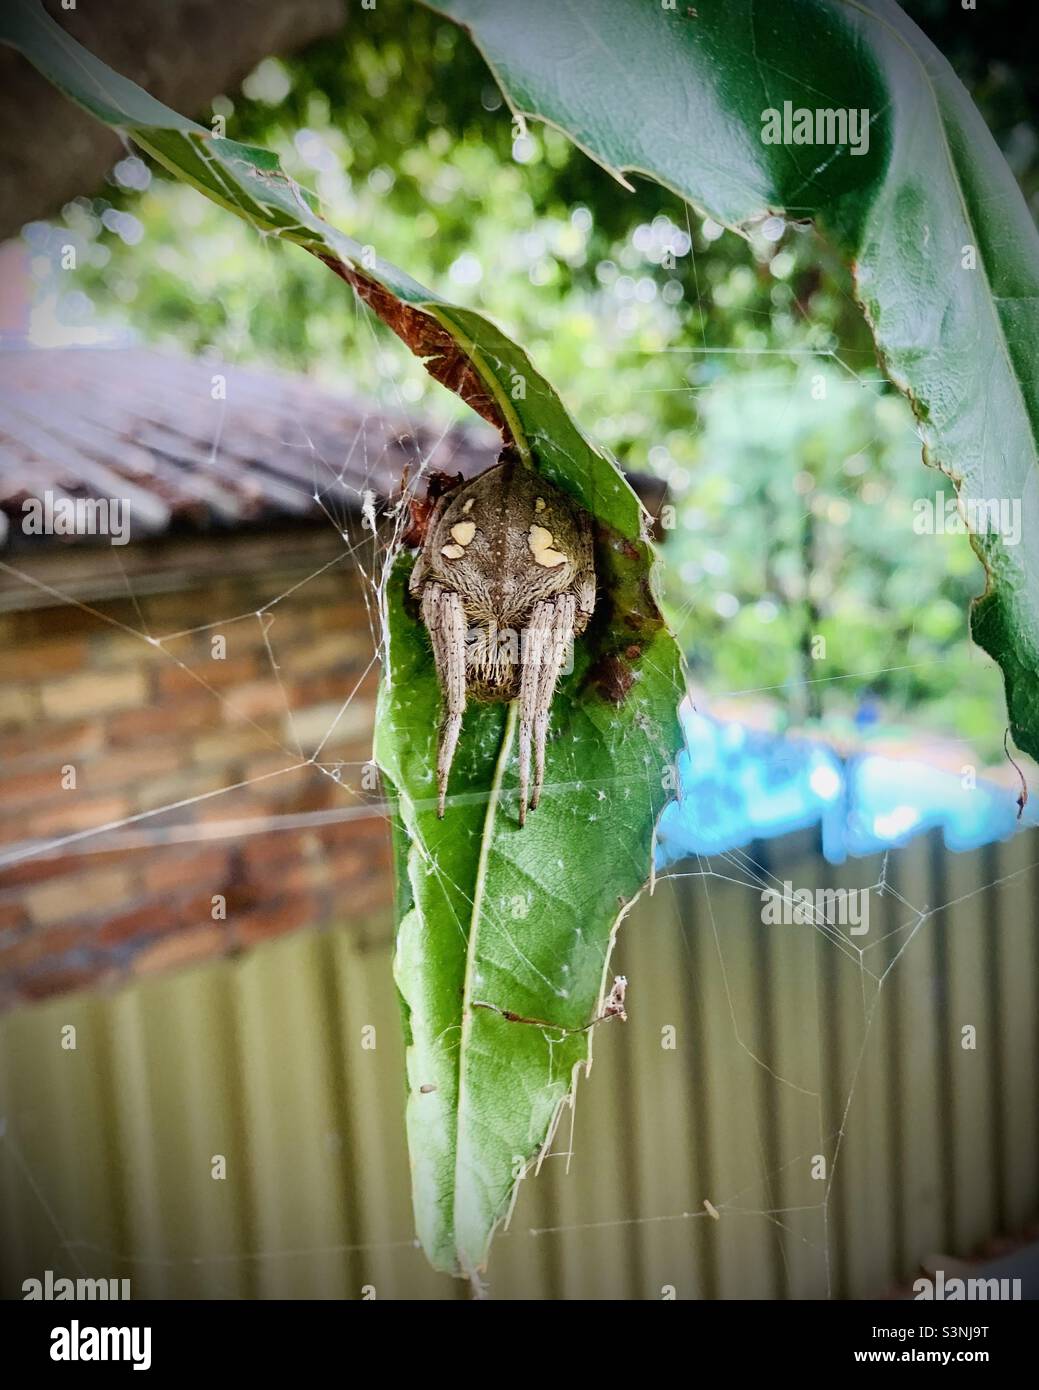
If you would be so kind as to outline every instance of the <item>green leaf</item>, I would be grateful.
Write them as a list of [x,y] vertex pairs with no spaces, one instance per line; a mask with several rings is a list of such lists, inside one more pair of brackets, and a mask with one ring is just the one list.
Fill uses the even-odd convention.
[[614,927],[646,877],[648,847],[664,800],[662,775],[674,756],[680,671],[672,638],[659,627],[643,647],[642,677],[619,709],[588,686],[588,651],[579,648],[574,673],[555,698],[546,769],[546,796],[523,828],[518,827],[513,715],[500,706],[471,706],[452,774],[452,802],[443,822],[435,815],[435,720],[438,692],[423,631],[401,602],[409,567],[401,562],[393,579],[388,679],[381,689],[376,755],[398,789],[400,833],[410,838],[408,908],[399,925],[395,972],[409,1018],[407,1122],[413,1163],[417,1225],[426,1250],[438,1267],[473,1273],[485,1264],[491,1232],[508,1208],[519,1165],[540,1153],[571,1087],[573,1070],[591,1060],[593,1021],[601,1014]]
[[[495,0],[426,0],[470,31],[515,110],[551,122],[619,178],[632,171],[653,178],[726,226],[739,230],[771,213],[815,221],[851,264],[859,297],[887,372],[912,403],[927,459],[953,477],[963,499],[1017,502],[1023,522],[1019,544],[977,527],[972,542],[988,573],[988,587],[971,614],[974,638],[1003,668],[1012,732],[1018,745],[1039,759],[1039,524],[1036,468],[1039,425],[1039,238],[1018,187],[977,110],[944,58],[892,0],[788,0],[780,6],[745,0],[701,0],[669,9],[649,0],[533,0],[514,6]],[[855,154],[851,135],[844,146],[763,143],[763,112],[790,108],[868,110],[869,147]]]
[[554,700],[543,800],[521,830],[517,819],[514,714],[501,706],[470,705],[454,762],[448,814],[438,821],[433,770],[440,699],[428,640],[406,596],[411,557],[398,555],[388,586],[385,660],[377,714],[376,755],[394,793],[399,925],[395,968],[407,1033],[407,1116],[417,1227],[428,1256],[441,1269],[473,1276],[485,1265],[493,1229],[508,1211],[520,1171],[542,1152],[581,1065],[590,1065],[593,1034],[606,992],[610,951],[617,925],[649,874],[656,822],[674,784],[668,773],[681,739],[676,710],[684,689],[679,652],[656,607],[644,510],[613,461],[590,445],[524,352],[483,316],[444,301],[321,219],[313,199],[284,174],[273,154],[220,139],[164,107],[80,48],[33,2],[16,0],[0,20],[0,39],[16,46],[54,83],[105,122],[122,128],[175,174],[263,231],[297,242],[336,270],[424,360],[428,369],[501,429],[526,462],[580,502],[595,519],[599,591],[595,617]]

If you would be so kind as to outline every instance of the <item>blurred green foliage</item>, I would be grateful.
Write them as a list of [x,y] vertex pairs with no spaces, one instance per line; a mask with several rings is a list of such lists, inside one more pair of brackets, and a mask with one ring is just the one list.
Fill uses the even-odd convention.
[[[809,229],[770,219],[746,240],[694,215],[665,191],[643,182],[629,193],[551,128],[518,126],[465,34],[419,7],[387,3],[353,14],[346,33],[290,61],[266,59],[237,93],[212,104],[229,137],[275,147],[288,170],[320,195],[328,218],[439,292],[492,314],[533,356],[586,429],[631,467],[667,478],[675,511],[666,539],[666,601],[698,685],[716,696],[750,692],[773,703],[779,722],[825,721],[832,728],[873,711],[962,738],[990,759],[1000,754],[1004,714],[999,673],[967,636],[967,606],[984,577],[963,535],[915,536],[912,500],[951,492],[943,475],[923,467],[909,407],[884,381],[845,269]],[[27,227],[37,285],[36,341],[126,333],[191,352],[276,363],[390,406],[448,419],[466,413],[316,260],[258,234],[132,155],[118,166],[106,195],[69,204],[59,225]],[[57,267],[70,234],[80,249],[74,287]]]

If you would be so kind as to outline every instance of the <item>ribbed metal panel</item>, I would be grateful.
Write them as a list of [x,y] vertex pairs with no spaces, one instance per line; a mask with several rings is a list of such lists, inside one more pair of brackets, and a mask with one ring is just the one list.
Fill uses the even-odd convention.
[[[930,837],[878,861],[829,869],[802,836],[757,849],[761,870],[800,886],[863,886],[884,875],[887,891],[873,894],[865,963],[809,926],[765,927],[747,856],[679,867],[631,916],[620,934],[616,967],[630,978],[630,1021],[598,1029],[592,1075],[579,1081],[575,1114],[565,1113],[539,1175],[525,1179],[510,1226],[494,1244],[489,1282],[494,1297],[659,1298],[670,1285],[679,1297],[857,1297],[888,1291],[933,1253],[966,1256],[996,1235],[1021,1232],[1036,1213],[1039,1146],[1039,925],[1035,834],[958,856]],[[71,996],[0,1019],[0,1213],[4,1294],[17,1297],[28,1276],[130,1277],[134,1297],[361,1297],[467,1297],[466,1287],[432,1272],[414,1245],[402,1113],[402,1045],[386,928],[297,934],[231,961],[133,985],[107,996]],[[76,1050],[60,1046],[65,1024],[77,1027]],[[965,1026],[978,1030],[975,1051],[960,1046]],[[215,1155],[226,1160],[226,1179],[212,1177]],[[811,1175],[817,1155],[826,1160],[826,1178]]]

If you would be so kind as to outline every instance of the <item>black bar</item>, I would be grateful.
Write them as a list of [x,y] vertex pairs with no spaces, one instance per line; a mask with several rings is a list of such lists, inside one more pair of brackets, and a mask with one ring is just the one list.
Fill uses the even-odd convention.
[[565,1338],[567,1361],[581,1360],[585,1377],[612,1379],[629,1361],[642,1377],[680,1357],[692,1378],[713,1365],[735,1374],[759,1369],[781,1374],[903,1364],[1011,1368],[1031,1351],[1035,1335],[1029,1301],[965,1301],[620,1303],[403,1302],[374,1299],[370,1302],[10,1302],[0,1305],[0,1329],[6,1365],[19,1365],[26,1374],[19,1382],[31,1387],[38,1371],[52,1384],[56,1369],[71,1381],[92,1371],[135,1378],[132,1361],[55,1361],[50,1354],[74,1331],[77,1350],[95,1345],[86,1329],[137,1328],[137,1343],[121,1338],[116,1347],[149,1362],[142,1374],[165,1379],[168,1375],[259,1372],[267,1379],[281,1370],[315,1380],[336,1366],[346,1386],[360,1373],[400,1375],[412,1360],[427,1373],[490,1377],[496,1384],[548,1373],[560,1338]]

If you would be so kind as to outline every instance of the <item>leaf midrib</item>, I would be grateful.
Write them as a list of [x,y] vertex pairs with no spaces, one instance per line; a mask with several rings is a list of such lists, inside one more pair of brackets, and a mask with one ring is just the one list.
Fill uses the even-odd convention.
[[[839,0],[848,9],[853,10],[882,27],[894,38],[920,69],[929,97],[932,102],[941,145],[944,152],[950,179],[955,190],[962,218],[976,245],[980,242],[948,137],[945,118],[936,83],[929,68],[918,51],[894,25],[859,0]],[[987,292],[984,298],[991,307],[994,329],[1007,372],[1014,384],[1024,417],[1029,421],[1029,436],[1033,444],[1033,463],[1039,461],[1039,443],[1031,426],[1031,417],[1021,378],[1009,346],[1002,321],[995,308],[998,298],[994,293],[987,266],[987,257],[982,253],[980,261]]]
[[[461,1126],[467,1052],[473,1018],[471,1005],[472,983],[475,966],[478,932],[486,886],[489,857],[500,801],[505,769],[510,757],[517,719],[517,703],[512,701],[509,707],[489,796],[483,828],[470,916],[462,997],[462,1013],[454,1128],[455,1150],[455,1169],[452,1196],[453,1230],[456,1243],[456,1255],[460,1256],[457,1239],[458,1235],[457,1204],[461,1175],[459,1170]],[[466,1275],[476,1271],[464,1267]]]

